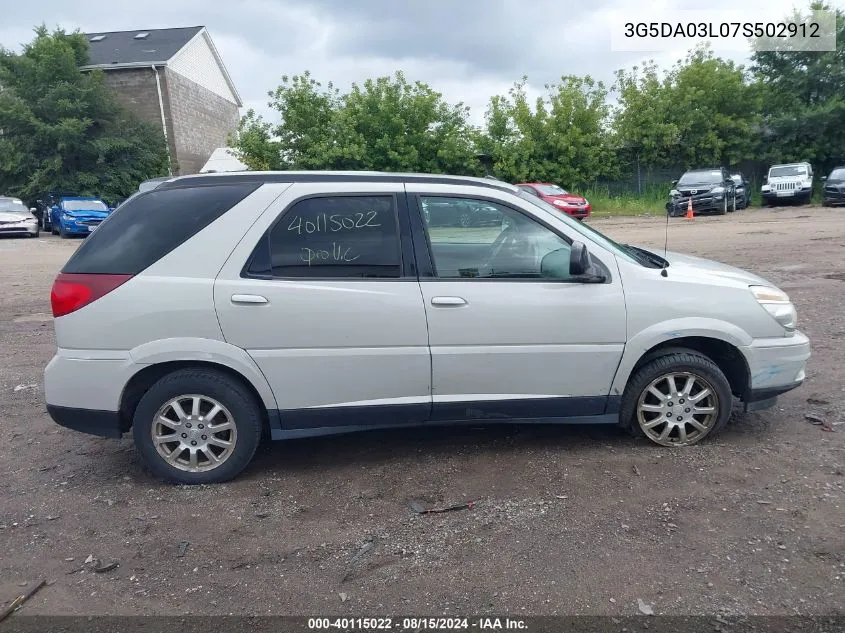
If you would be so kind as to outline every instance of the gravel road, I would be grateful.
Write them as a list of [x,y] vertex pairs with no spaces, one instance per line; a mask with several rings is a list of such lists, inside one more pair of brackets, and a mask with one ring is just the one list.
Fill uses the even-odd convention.
[[[55,426],[45,412],[41,374],[55,348],[48,294],[54,276],[80,242],[55,238],[0,240],[0,514],[0,602],[10,600],[43,577],[52,582],[24,605],[26,614],[464,614],[473,613],[634,615],[640,599],[658,614],[842,614],[845,603],[845,210],[804,208],[744,210],[727,216],[670,221],[669,248],[744,267],[776,282],[792,296],[814,349],[804,386],[782,397],[776,409],[735,417],[720,435],[698,446],[674,450],[655,447],[608,427],[482,427],[391,431],[296,441],[263,447],[246,473],[226,486],[178,487],[160,484],[143,469],[130,441],[98,439]],[[618,241],[663,247],[664,218],[595,219],[592,224]],[[408,505],[412,499],[436,505],[475,501],[474,508],[437,515],[416,515]],[[804,419],[810,411],[833,425],[830,433]],[[119,565],[100,574],[93,570],[97,563]]]

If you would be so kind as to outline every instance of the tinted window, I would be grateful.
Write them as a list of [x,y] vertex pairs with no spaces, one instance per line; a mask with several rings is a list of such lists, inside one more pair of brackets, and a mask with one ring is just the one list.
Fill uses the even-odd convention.
[[[420,200],[423,211],[437,277],[442,278],[498,278],[509,279],[532,278],[567,279],[570,247],[564,239],[529,217],[507,207],[494,203],[457,198],[423,196]],[[440,210],[440,216],[459,218],[460,222],[443,222],[431,212],[435,209]],[[470,213],[469,222],[465,221],[466,213]]]
[[[305,199],[295,204],[285,212],[264,238],[267,242],[259,246],[249,268],[249,273],[279,277],[368,278],[396,278],[401,276],[400,252],[395,200],[393,196],[331,196]],[[269,252],[268,259],[262,251]]]
[[259,183],[247,183],[154,190],[130,199],[105,220],[86,240],[63,268],[65,273],[92,273],[137,274],[152,264],[210,224],[258,188]]

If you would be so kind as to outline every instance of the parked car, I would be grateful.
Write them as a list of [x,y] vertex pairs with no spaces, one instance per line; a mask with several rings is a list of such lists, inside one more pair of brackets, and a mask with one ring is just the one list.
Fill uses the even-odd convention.
[[34,215],[38,218],[42,229],[46,231],[52,231],[51,216],[51,209],[58,204],[59,200],[63,197],[77,197],[78,193],[68,192],[47,192],[41,195],[36,198]]
[[736,195],[736,209],[744,209],[748,207],[750,203],[750,187],[749,183],[742,173],[737,172],[731,174],[731,178],[734,182]]
[[586,198],[571,193],[556,184],[550,183],[520,183],[516,185],[524,191],[539,198],[552,205],[559,211],[562,211],[577,219],[582,220],[590,215],[592,210],[590,203]]
[[99,225],[111,212],[110,208],[100,198],[77,196],[75,197],[61,197],[56,205],[51,208],[51,232],[64,238],[74,235],[86,235],[95,230]]
[[823,206],[832,206],[845,204],[845,166],[841,166],[834,168],[828,176],[821,178],[824,184],[823,197]]
[[0,235],[18,235],[35,237],[39,237],[39,227],[37,218],[33,215],[32,210],[28,208],[21,199],[13,197],[0,197]]
[[803,204],[808,202],[811,196],[813,181],[813,173],[812,166],[806,162],[801,163],[785,164],[771,166],[765,181],[761,188],[761,192],[764,204],[771,206],[786,203],[796,203]]
[[669,193],[669,200],[666,205],[667,213],[671,216],[680,216],[685,214],[688,208],[689,201],[692,200],[694,214],[705,212],[714,212],[720,215],[737,210],[736,186],[733,180],[727,171],[723,168],[705,168],[686,171],[679,180],[672,182],[673,189]]
[[[225,481],[247,467],[263,435],[280,440],[395,426],[531,422],[617,423],[663,446],[693,445],[726,425],[736,395],[748,411],[774,406],[777,396],[802,384],[810,349],[789,297],[772,283],[749,272],[700,258],[619,244],[518,187],[484,178],[337,172],[272,172],[179,176],[127,201],[76,250],[54,282],[51,299],[58,351],[44,371],[47,412],[61,425],[96,435],[118,437],[131,430],[138,451],[153,474],[188,484]],[[465,227],[433,232],[425,223],[423,209],[433,202],[462,210],[467,200],[494,207],[503,218],[497,232]]]
[[447,226],[476,227],[494,224],[501,220],[501,216],[494,207],[477,201],[467,200],[460,205],[448,204],[441,204],[436,201],[429,200],[424,202],[422,208],[425,220],[429,226]]

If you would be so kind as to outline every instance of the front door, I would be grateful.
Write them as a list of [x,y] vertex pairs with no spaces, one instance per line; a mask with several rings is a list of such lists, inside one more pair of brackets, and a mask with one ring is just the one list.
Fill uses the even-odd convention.
[[425,312],[411,253],[403,257],[398,228],[409,221],[402,183],[299,184],[289,187],[248,232],[214,283],[215,302],[225,340],[248,351],[269,381],[279,406],[283,429],[389,424],[424,421],[431,414],[430,367]]
[[[420,279],[428,321],[432,361],[433,419],[504,419],[579,418],[613,412],[613,403],[608,402],[609,389],[625,344],[626,320],[624,297],[614,258],[605,251],[598,258],[608,275],[607,283],[581,283],[567,274],[571,238],[530,216],[524,209],[491,199],[421,192],[411,196],[411,208],[417,210],[427,239],[422,242],[431,255],[432,276]],[[470,209],[471,222],[454,222]]]

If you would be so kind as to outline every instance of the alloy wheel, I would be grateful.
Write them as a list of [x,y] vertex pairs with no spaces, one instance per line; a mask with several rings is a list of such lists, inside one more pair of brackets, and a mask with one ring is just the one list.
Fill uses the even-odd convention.
[[676,446],[694,444],[708,434],[718,419],[720,406],[719,398],[715,389],[707,380],[696,374],[688,372],[672,372],[660,376],[651,382],[641,394],[637,402],[636,415],[638,424],[647,437],[655,443],[665,446]]
[[180,470],[192,472],[202,472],[212,470],[223,464],[233,453],[237,440],[237,431],[233,417],[225,406],[213,398],[195,393],[172,398],[157,411],[151,427],[152,441],[160,457],[169,465]]

